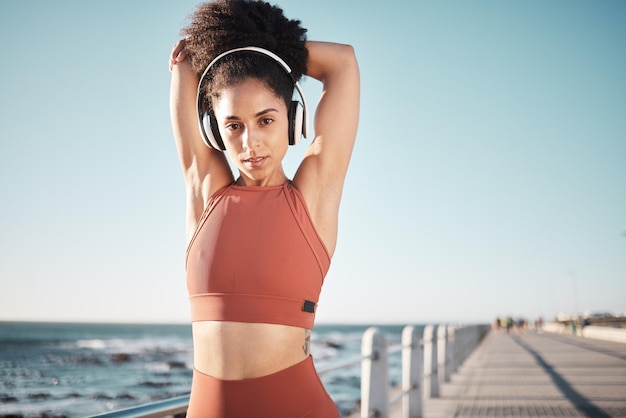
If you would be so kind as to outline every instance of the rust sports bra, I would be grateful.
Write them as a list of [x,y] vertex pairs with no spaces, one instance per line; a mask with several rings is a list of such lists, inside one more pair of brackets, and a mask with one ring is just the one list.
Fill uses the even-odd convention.
[[220,190],[212,196],[191,240],[187,252],[187,284],[191,308],[191,321],[209,320],[280,324],[313,329],[315,311],[324,279],[330,265],[330,257],[315,229],[301,194],[289,181],[282,186],[254,187],[231,185]]

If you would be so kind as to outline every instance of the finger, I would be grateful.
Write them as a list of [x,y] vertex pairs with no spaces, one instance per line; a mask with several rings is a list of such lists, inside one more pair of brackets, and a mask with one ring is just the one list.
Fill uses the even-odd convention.
[[173,53],[176,54],[185,49],[186,45],[186,41],[185,39],[181,39],[174,45],[173,49]]
[[181,39],[174,44],[171,55],[170,54],[169,66],[170,72],[174,65],[183,61],[184,61],[187,55],[185,50],[186,44],[185,39]]
[[176,55],[175,60],[177,63],[180,62],[184,61],[187,56],[186,50],[183,49]]

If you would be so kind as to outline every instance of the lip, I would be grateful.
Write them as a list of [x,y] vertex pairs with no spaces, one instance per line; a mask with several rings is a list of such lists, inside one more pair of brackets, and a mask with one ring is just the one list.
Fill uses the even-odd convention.
[[266,157],[253,157],[243,160],[243,163],[250,168],[256,168],[261,167],[266,159]]

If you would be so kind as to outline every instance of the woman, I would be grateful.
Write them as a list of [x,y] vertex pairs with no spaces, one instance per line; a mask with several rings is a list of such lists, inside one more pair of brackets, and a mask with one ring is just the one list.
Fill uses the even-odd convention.
[[[194,371],[188,417],[338,417],[337,409],[322,385],[313,366],[309,344],[319,293],[336,245],[338,213],[344,181],[356,135],[359,107],[359,70],[352,46],[308,41],[299,21],[286,19],[281,9],[261,1],[220,0],[199,5],[183,33],[185,39],[176,44],[169,61],[172,74],[170,105],[172,124],[187,191],[187,284],[190,296],[194,351]],[[289,145],[307,131],[306,103],[297,81],[304,74],[322,82],[323,89],[314,118],[315,136],[292,180],[288,179],[281,164]],[[224,153],[239,172],[235,178]],[[303,97],[292,100],[294,89]]]

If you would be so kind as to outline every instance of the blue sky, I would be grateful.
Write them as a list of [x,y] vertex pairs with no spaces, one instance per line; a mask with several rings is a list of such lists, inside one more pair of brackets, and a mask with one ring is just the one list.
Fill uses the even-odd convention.
[[[318,322],[403,323],[490,321],[500,315],[550,318],[556,313],[588,310],[626,311],[626,26],[625,1],[389,1],[278,1],[289,17],[301,19],[312,39],[354,44],[362,75],[362,103],[359,133],[341,207],[339,244],[321,297]],[[108,1],[0,1],[0,36],[5,46],[0,69],[0,320],[44,320],[186,322],[189,318],[184,272],[185,238],[184,189],[169,122],[169,53],[196,1]],[[291,149],[284,166],[293,173],[308,141]],[[302,86],[312,109],[321,90],[317,82],[307,79]]]

